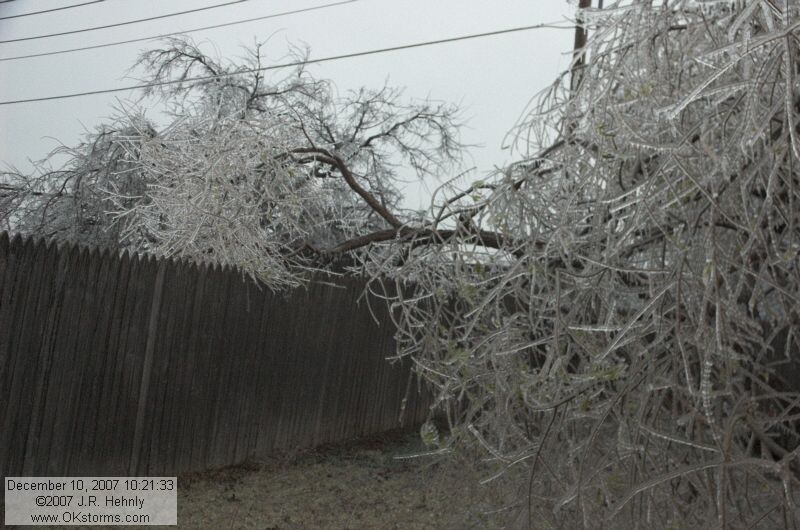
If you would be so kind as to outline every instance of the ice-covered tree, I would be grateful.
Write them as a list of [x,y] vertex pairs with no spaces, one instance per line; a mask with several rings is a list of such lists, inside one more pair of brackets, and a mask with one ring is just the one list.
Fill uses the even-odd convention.
[[[517,127],[518,141],[530,154],[508,169],[434,205],[432,228],[443,218],[456,222],[461,236],[415,245],[397,244],[398,262],[387,270],[406,291],[395,301],[401,354],[413,357],[421,373],[432,383],[452,426],[451,436],[439,440],[443,452],[478,446],[495,470],[518,484],[517,512],[534,527],[699,528],[795,527],[798,521],[800,365],[800,189],[798,3],[791,1],[706,2],[681,0],[618,2],[579,11],[578,18],[590,37],[575,55],[574,66],[544,92]],[[482,242],[479,230],[492,234]]]
[[333,83],[315,78],[305,69],[303,53],[295,53],[296,67],[274,71],[264,66],[261,44],[250,50],[242,61],[216,60],[187,38],[174,38],[142,55],[134,70],[143,73],[144,95],[161,97],[166,117],[148,121],[139,105],[127,104],[76,148],[60,147],[54,154],[68,156],[65,166],[54,170],[46,159],[31,174],[10,170],[0,175],[0,216],[6,228],[37,235],[115,245],[170,256],[211,259],[239,266],[274,287],[300,283],[308,269],[321,267],[360,246],[358,238],[399,228],[417,215],[400,208],[399,179],[414,173],[422,179],[459,160],[458,109],[452,105],[429,101],[405,102],[401,91],[387,86],[339,95]]

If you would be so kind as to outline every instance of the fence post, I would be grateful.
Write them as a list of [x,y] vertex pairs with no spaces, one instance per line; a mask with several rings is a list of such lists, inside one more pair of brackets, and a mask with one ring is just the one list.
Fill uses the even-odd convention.
[[162,258],[159,262],[154,288],[147,333],[147,339],[138,399],[138,405],[129,471],[129,476],[135,476],[138,468],[142,442],[146,406],[153,362],[156,335],[158,326],[166,268],[168,260]]

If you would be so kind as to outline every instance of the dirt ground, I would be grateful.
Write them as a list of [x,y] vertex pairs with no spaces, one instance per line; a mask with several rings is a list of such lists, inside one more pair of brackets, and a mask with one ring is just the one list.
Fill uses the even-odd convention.
[[466,466],[434,461],[431,457],[407,458],[426,451],[418,434],[392,433],[379,437],[342,444],[225,469],[178,477],[178,528],[223,530],[228,529],[286,530],[295,529],[350,529],[389,530],[497,528],[497,517],[485,514],[498,501],[496,487],[479,485],[480,476]]
[[[325,448],[281,460],[179,480],[179,527],[184,528],[285,530],[289,529],[394,529],[485,528],[481,520],[478,478],[452,465],[437,464],[430,458],[403,458],[426,451],[417,434],[396,435]],[[472,509],[465,513],[459,508]]]

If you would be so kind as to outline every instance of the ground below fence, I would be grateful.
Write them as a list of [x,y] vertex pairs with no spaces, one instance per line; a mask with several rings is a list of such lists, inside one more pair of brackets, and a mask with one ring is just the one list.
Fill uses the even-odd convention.
[[370,309],[362,298],[363,279],[333,278],[285,293],[275,294],[230,269],[24,239],[0,234],[0,469],[2,476],[47,475],[167,475],[222,466],[287,449],[337,441],[420,423],[427,414],[427,398],[421,396],[408,364],[389,363],[385,358],[394,353],[393,327],[385,306],[378,300]]

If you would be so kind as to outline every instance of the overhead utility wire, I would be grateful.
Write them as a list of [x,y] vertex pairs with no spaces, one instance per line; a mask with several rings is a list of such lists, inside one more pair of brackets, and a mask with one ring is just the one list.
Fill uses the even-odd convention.
[[337,2],[306,8],[272,14],[264,16],[256,17],[225,23],[169,33],[148,37],[139,38],[121,41],[62,50],[18,56],[4,58],[0,58],[0,62],[61,54],[107,47],[151,40],[172,36],[201,31],[220,28],[251,22],[306,12],[357,2],[360,0],[345,0]]
[[203,11],[245,2],[250,0],[235,0],[224,3],[172,13],[150,17],[128,21],[93,27],[79,29],[56,33],[47,34],[4,40],[0,40],[0,44],[25,41],[86,32],[138,23],[166,18]]
[[76,4],[43,10],[15,15],[7,16],[0,17],[0,20],[4,20],[17,18],[48,13],[58,11],[79,7],[98,3],[106,1],[104,0],[92,0],[92,1]]
[[552,24],[539,24],[530,26],[526,26],[436,40],[352,53],[280,64],[216,75],[211,75],[123,87],[52,96],[6,101],[0,101],[0,105],[7,105],[55,100],[108,93],[112,93],[163,86],[182,83],[200,81],[230,77],[243,74],[332,61],[429,46],[465,40],[544,28],[567,29],[573,30],[574,26],[565,27]]

